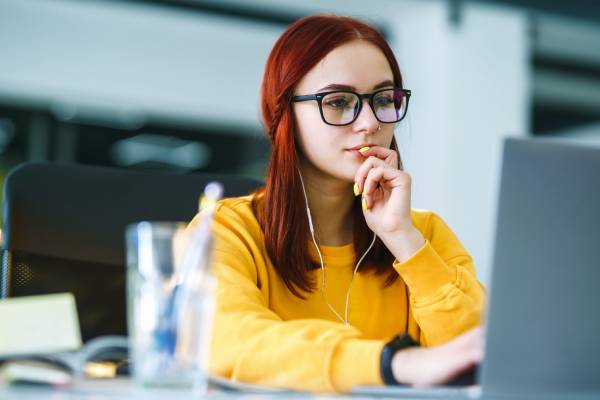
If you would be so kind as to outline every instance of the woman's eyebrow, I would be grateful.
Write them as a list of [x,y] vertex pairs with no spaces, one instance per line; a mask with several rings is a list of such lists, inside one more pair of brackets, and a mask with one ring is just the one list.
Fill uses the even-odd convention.
[[373,87],[373,90],[375,90],[386,87],[392,86],[393,87],[395,85],[393,81],[389,80],[384,80],[386,81],[383,81]]
[[[356,89],[354,86],[341,84],[337,84],[333,83],[326,86],[318,90],[318,92],[321,92],[327,90],[344,90],[355,91]],[[390,86],[394,86],[394,82],[390,80],[386,80],[379,83],[373,87],[373,91],[381,88]]]

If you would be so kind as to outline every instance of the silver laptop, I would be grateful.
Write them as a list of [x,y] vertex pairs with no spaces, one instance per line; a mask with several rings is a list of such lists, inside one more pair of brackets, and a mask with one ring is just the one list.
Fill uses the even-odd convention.
[[507,139],[504,144],[503,160],[492,277],[488,304],[485,359],[476,376],[477,386],[416,389],[405,387],[355,387],[353,393],[373,396],[479,398],[600,398],[600,149],[545,140]]

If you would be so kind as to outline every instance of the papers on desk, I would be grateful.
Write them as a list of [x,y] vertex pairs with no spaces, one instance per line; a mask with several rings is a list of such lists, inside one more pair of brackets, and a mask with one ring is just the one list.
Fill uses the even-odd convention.
[[128,338],[121,336],[108,336],[92,339],[82,346],[74,296],[70,293],[11,298],[0,301],[0,320],[8,322],[0,329],[0,381],[5,383],[22,382],[43,383],[53,385],[65,385],[71,382],[73,376],[114,377],[117,369],[116,362],[126,359],[128,354]]
[[128,355],[128,338],[120,336],[106,336],[89,340],[80,350],[73,352],[63,352],[48,354],[31,354],[15,356],[0,357],[0,381],[9,382],[25,382],[44,383],[54,385],[62,385],[67,384],[72,380],[64,378],[65,374],[72,376],[85,376],[91,378],[114,378],[117,374],[118,365],[126,360]]

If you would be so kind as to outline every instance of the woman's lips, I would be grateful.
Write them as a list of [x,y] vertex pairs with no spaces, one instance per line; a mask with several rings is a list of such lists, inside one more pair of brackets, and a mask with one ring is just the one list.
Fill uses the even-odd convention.
[[359,150],[362,149],[369,148],[375,146],[375,145],[370,143],[368,144],[363,144],[355,146],[354,147],[345,149],[345,151],[349,152],[359,158],[364,159],[365,157],[361,154]]
[[347,148],[347,150],[359,150],[362,148],[368,148],[376,146],[375,144],[369,143],[363,143],[365,144],[360,144],[350,148]]

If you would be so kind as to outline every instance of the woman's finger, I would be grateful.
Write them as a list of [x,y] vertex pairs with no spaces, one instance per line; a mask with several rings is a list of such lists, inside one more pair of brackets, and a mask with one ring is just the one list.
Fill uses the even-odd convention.
[[371,209],[373,205],[373,196],[376,190],[379,185],[384,186],[385,182],[392,180],[397,179],[402,172],[392,168],[388,165],[381,165],[371,168],[368,172],[366,179],[365,177],[363,196],[365,200],[367,209]]
[[387,164],[395,168],[398,168],[398,154],[395,150],[387,148],[380,146],[373,146],[371,147],[367,147],[360,150],[359,151],[363,156],[368,157],[376,157],[383,161]]
[[373,168],[380,166],[387,166],[387,164],[379,158],[373,156],[366,159],[360,166],[355,174],[355,182],[357,191],[356,194],[360,194],[364,192],[364,182],[366,178],[369,171]]

